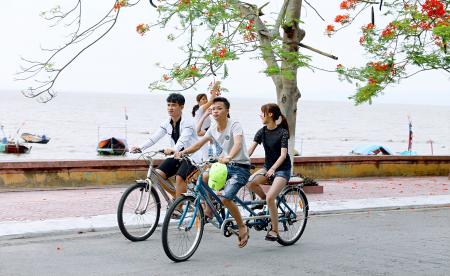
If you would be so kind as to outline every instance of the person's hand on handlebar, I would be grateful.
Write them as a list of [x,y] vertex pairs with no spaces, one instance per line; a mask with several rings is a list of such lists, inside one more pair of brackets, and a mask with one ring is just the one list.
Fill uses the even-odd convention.
[[171,155],[175,153],[175,150],[171,148],[165,148],[164,150],[164,154],[167,155]]
[[226,164],[230,162],[231,161],[231,157],[229,156],[221,156],[218,161],[221,163]]
[[174,154],[174,158],[176,159],[180,159],[184,156],[182,155],[185,155],[184,151],[178,151],[180,152],[175,152]]
[[142,152],[141,148],[134,146],[132,148],[131,146],[130,153],[142,153]]

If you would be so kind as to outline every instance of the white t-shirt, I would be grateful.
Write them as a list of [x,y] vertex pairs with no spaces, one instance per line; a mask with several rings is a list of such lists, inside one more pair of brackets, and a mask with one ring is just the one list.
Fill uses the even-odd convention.
[[[202,160],[208,160],[209,156],[208,152],[209,146],[209,144],[207,143],[200,149]],[[203,115],[204,115],[205,111],[202,107],[198,107],[200,108],[196,111],[194,119],[197,128],[197,125]],[[211,119],[209,115],[203,122],[201,129],[201,130],[205,131],[209,128],[211,124]]]
[[[205,112],[205,110],[200,106],[198,110],[196,111],[195,115],[194,120],[196,124],[198,123]],[[205,130],[210,127],[211,123],[211,119],[209,115],[203,122],[203,124],[201,128],[203,130]]]
[[233,162],[244,164],[250,164],[250,159],[247,153],[247,148],[245,142],[243,130],[241,125],[239,122],[229,119],[228,118],[226,129],[222,132],[217,131],[217,124],[212,124],[204,136],[211,138],[216,146],[216,147],[220,147],[219,151],[221,151],[223,156],[228,156],[231,150],[234,145],[234,137],[241,135],[242,137],[242,146],[240,150],[232,159]]

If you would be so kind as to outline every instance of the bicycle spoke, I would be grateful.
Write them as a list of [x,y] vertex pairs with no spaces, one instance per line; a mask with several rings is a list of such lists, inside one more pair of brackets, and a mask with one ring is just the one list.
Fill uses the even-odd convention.
[[[194,205],[194,197],[185,197],[183,198],[179,198],[170,208],[163,223],[163,239],[162,239],[165,252],[173,261],[181,261],[186,260],[194,253],[200,242],[203,230],[203,223],[202,219],[203,213],[200,209],[195,210]],[[172,219],[171,218],[175,210],[182,210],[182,214],[180,218]]]
[[305,228],[307,220],[307,215],[308,211],[306,198],[302,192],[299,188],[294,187],[288,189],[283,193],[281,197],[281,201],[279,205],[280,217],[280,221],[283,229],[279,229],[279,233],[280,237],[279,242],[284,245],[290,245],[295,243],[299,239],[303,232]]
[[119,227],[125,237],[133,241],[144,240],[150,236],[156,227],[159,216],[159,199],[153,190],[149,190],[144,188],[146,184],[144,183],[138,183],[131,187],[123,194],[118,211],[118,219]]

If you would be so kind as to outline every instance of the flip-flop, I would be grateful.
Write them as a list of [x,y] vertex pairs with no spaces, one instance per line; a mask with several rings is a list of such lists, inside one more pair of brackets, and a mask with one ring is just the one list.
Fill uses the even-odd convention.
[[182,215],[182,213],[179,209],[175,209],[171,215],[171,219],[180,219]]
[[248,242],[249,238],[249,229],[250,228],[246,227],[247,230],[244,236],[245,237],[240,237],[239,235],[239,245],[238,243],[239,248],[242,248],[246,246]]
[[[275,231],[270,230],[265,237],[265,240],[268,241],[277,241],[279,238],[278,232],[277,234]],[[269,234],[272,232],[272,233],[276,233],[276,235]]]
[[213,217],[206,214],[204,214],[204,217],[205,223],[209,223],[213,218]]

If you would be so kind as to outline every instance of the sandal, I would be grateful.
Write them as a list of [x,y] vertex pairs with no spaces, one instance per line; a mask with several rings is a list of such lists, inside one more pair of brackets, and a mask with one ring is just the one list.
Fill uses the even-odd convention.
[[239,245],[238,243],[239,248],[242,248],[246,246],[248,242],[249,238],[249,229],[246,225],[246,232],[243,237],[239,236]]
[[180,219],[182,215],[182,211],[178,209],[175,209],[171,215],[171,219]]
[[[280,238],[279,237],[278,233],[274,231],[272,229],[268,231],[265,237],[265,240],[268,241],[276,241]],[[270,233],[275,233],[275,235],[273,234]]]
[[205,213],[204,216],[204,218],[205,224],[210,222],[213,218],[213,216],[211,216]]

